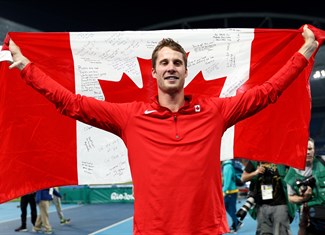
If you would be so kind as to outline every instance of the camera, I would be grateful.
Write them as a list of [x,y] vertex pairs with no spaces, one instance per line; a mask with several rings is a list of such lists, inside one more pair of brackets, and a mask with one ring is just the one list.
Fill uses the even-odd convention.
[[248,210],[249,210],[254,207],[256,203],[255,204],[255,199],[253,195],[250,193],[247,199],[243,205],[236,213],[236,215],[239,219],[241,221],[244,219],[247,214]]
[[303,179],[296,179],[296,186],[302,191],[300,192],[305,192],[307,190],[307,186],[310,186],[312,188],[314,187],[316,182],[315,178],[312,175],[308,177],[302,180]]
[[265,170],[263,174],[259,174],[258,179],[261,183],[266,184],[272,184],[274,176],[275,177],[276,177],[275,170],[269,167],[265,166],[264,165]]

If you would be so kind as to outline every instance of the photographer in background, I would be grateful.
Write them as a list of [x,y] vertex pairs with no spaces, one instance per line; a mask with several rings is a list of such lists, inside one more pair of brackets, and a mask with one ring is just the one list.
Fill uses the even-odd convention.
[[232,224],[230,227],[230,233],[234,233],[238,231],[242,225],[242,222],[238,220],[237,216],[236,215],[236,207],[238,192],[239,191],[236,185],[236,175],[232,160],[226,160],[222,162],[222,189],[224,197],[225,208],[227,213],[228,213],[231,218],[232,222]]
[[300,208],[300,218],[298,235],[312,235],[325,234],[325,160],[325,156],[315,156],[315,144],[313,139],[309,137],[308,143],[306,161],[306,165],[304,170],[299,170],[294,168],[290,168],[286,177],[285,178],[288,188],[288,197],[290,202],[297,204]]
[[[256,235],[292,235],[290,224],[292,222],[295,215],[296,208],[295,204],[288,203],[287,190],[286,192],[287,187],[284,181],[288,168],[283,165],[278,165],[270,163],[265,163],[252,161],[248,161],[246,166],[242,175],[242,182],[251,181],[250,186],[250,190],[248,199],[249,203],[245,203],[245,205],[255,205],[249,208],[249,213],[253,219],[257,221]],[[242,208],[237,213],[237,217],[239,213]]]

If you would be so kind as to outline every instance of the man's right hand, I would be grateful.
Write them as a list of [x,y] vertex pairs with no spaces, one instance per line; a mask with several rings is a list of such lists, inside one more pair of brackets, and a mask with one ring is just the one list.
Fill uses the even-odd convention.
[[20,48],[10,39],[9,44],[9,49],[12,55],[13,61],[9,67],[9,69],[17,68],[20,70],[22,70],[26,65],[30,63],[30,62],[21,52]]

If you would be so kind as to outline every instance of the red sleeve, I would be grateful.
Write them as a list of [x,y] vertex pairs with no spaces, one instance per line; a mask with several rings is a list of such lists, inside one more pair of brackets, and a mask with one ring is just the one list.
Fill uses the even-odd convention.
[[113,133],[119,136],[121,135],[121,124],[125,119],[122,118],[121,113],[127,113],[122,111],[124,106],[111,103],[74,93],[66,88],[50,77],[34,64],[30,63],[21,71],[21,75],[24,81],[30,86],[43,95],[56,106],[56,107],[62,114],[70,117],[85,123],[99,128]]
[[237,95],[236,96],[219,99],[221,103],[219,112],[222,113],[227,124],[226,127],[227,128],[244,119],[251,116],[266,107],[270,104],[275,103],[286,88],[295,80],[308,64],[307,59],[303,55],[298,52],[296,52],[280,70],[269,79],[262,84],[242,92],[239,88]]

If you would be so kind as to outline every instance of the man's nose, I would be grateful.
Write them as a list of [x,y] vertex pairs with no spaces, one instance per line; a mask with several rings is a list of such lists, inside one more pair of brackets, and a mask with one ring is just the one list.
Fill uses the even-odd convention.
[[175,69],[175,65],[173,63],[169,63],[167,67],[167,71],[170,72],[175,72],[176,70]]

